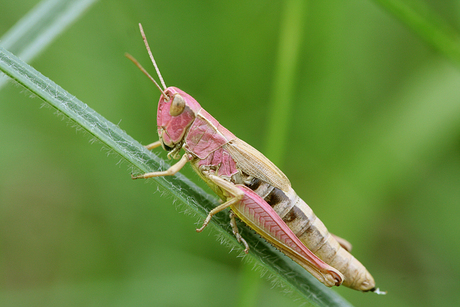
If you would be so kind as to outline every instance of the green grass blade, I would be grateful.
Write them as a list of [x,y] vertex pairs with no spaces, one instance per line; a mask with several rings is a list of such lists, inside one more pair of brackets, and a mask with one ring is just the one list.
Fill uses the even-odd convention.
[[[0,47],[0,70],[57,110],[77,126],[84,130],[131,164],[136,171],[143,172],[162,170],[168,167],[166,163],[149,151],[114,124],[110,122],[49,79],[9,52]],[[304,270],[264,241],[252,231],[245,229],[245,237],[251,248],[250,259],[256,259],[260,263],[278,280],[280,285],[296,291],[300,295],[310,304],[320,306],[351,306],[346,301],[333,291],[325,287]],[[206,216],[208,211],[217,205],[217,201],[180,174],[174,176],[155,178],[159,185],[171,192],[174,196],[202,217]],[[239,249],[241,248],[234,238],[228,225],[228,218],[225,214],[214,217],[210,224],[211,227],[217,230],[223,239]]]
[[[58,35],[64,31],[93,4],[98,0],[43,0],[19,21],[6,33],[0,39],[0,46],[8,50],[17,55],[25,62],[29,62],[43,51],[50,43],[56,39]],[[8,78],[0,78],[0,88],[4,85]]]
[[431,9],[418,0],[418,2],[406,0],[373,0],[382,6],[417,34],[440,53],[452,61],[458,66],[460,66],[460,36],[458,32],[448,24]]

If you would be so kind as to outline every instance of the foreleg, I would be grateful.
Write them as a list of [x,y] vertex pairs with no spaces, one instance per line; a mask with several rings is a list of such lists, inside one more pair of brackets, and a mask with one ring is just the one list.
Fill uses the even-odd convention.
[[148,145],[144,146],[146,149],[151,150],[160,146],[161,146],[161,141],[159,140],[155,142]]
[[171,176],[175,174],[189,161],[188,156],[187,154],[184,154],[180,160],[175,164],[165,171],[146,173],[142,175],[136,176],[131,175],[132,179],[143,179],[155,177],[167,176]]

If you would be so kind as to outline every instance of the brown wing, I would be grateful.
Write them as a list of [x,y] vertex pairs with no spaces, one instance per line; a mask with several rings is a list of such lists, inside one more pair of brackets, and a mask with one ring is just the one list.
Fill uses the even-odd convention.
[[285,192],[286,192],[290,189],[291,185],[289,180],[284,173],[280,170],[267,158],[257,150],[250,145],[240,139],[237,138],[223,146],[228,150],[240,169],[247,174],[266,182],[275,187]]

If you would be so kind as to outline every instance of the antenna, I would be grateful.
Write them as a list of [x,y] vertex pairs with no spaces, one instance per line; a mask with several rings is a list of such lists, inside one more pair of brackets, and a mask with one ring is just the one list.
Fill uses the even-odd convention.
[[156,86],[160,91],[162,93],[166,100],[166,101],[170,100],[167,98],[169,98],[164,92],[162,89],[154,79],[141,65],[134,57],[127,53],[125,53],[125,56],[133,62],[151,81],[153,81]]
[[156,70],[157,74],[158,75],[162,85],[163,85],[164,90],[166,90],[166,86],[158,67],[155,60],[153,56],[146,37],[142,27],[141,23],[139,23],[139,28],[147,50],[150,58]]

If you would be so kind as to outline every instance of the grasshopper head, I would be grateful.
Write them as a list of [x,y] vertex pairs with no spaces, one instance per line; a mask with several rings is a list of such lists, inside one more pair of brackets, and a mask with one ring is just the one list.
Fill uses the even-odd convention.
[[150,49],[144,32],[141,24],[139,24],[140,31],[150,58],[155,68],[163,88],[159,85],[141,65],[138,61],[134,59],[130,54],[125,54],[157,87],[162,94],[158,105],[157,122],[159,138],[164,149],[171,152],[168,155],[172,154],[173,157],[177,157],[177,153],[181,148],[186,133],[196,116],[201,107],[195,99],[181,90],[175,87],[169,87],[167,88]]
[[158,133],[163,146],[167,150],[172,150],[181,145],[188,129],[194,120],[197,112],[202,108],[195,99],[183,91],[175,87],[169,87],[164,91],[164,95],[161,95],[158,106],[157,119]]

